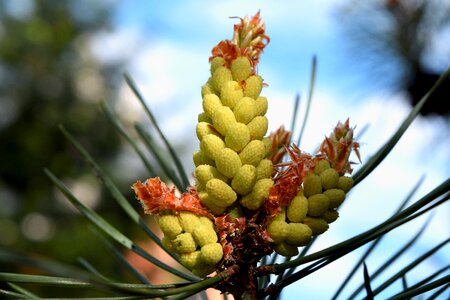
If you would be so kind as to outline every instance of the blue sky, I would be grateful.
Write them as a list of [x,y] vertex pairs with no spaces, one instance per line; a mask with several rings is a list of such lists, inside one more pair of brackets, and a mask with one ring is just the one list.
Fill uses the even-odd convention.
[[[304,151],[312,151],[337,122],[350,117],[352,124],[357,125],[356,132],[366,124],[371,125],[361,140],[361,150],[363,162],[387,140],[410,110],[402,94],[393,94],[379,87],[373,87],[377,80],[373,79],[369,82],[358,65],[346,51],[345,38],[334,13],[337,6],[346,1],[290,1],[118,1],[115,18],[115,31],[98,38],[92,49],[106,60],[122,56],[131,57],[127,69],[144,92],[163,129],[176,146],[186,149],[184,160],[187,171],[193,171],[190,155],[198,146],[195,136],[196,115],[201,111],[200,87],[209,77],[208,59],[212,47],[225,38],[231,38],[234,21],[228,17],[251,15],[260,8],[271,42],[261,57],[259,73],[269,85],[262,91],[269,99],[268,117],[271,131],[284,124],[289,127],[294,96],[299,92],[305,100],[308,90],[312,55],[318,55],[318,72],[311,114],[301,146]],[[375,226],[390,216],[415,183],[424,174],[428,174],[415,199],[449,177],[448,160],[449,138],[437,133],[445,130],[443,121],[418,118],[385,162],[354,190],[341,211],[341,216],[319,240],[315,250],[335,244]],[[348,269],[359,256],[352,253],[329,267],[286,289],[285,299],[298,299],[299,294],[305,299],[328,299],[336,289]],[[429,229],[416,247],[417,252],[411,251],[406,256],[410,259],[448,236],[450,209],[448,202],[438,210]],[[400,247],[398,240],[404,241],[422,225],[422,220],[394,232],[380,246],[377,253],[391,253]],[[117,108],[129,122],[143,118],[139,107],[125,85]],[[423,266],[422,271],[426,273],[448,262],[442,251]],[[384,259],[386,255],[375,255],[368,260],[369,271]],[[358,282],[363,279],[361,271],[357,276]],[[419,274],[412,272],[411,281]],[[305,109],[302,103],[300,117]]]

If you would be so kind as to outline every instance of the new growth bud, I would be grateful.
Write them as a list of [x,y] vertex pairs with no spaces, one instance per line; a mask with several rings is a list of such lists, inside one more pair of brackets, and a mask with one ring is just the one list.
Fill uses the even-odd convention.
[[[233,39],[220,41],[212,50],[210,61],[210,76],[201,88],[202,111],[198,114],[195,132],[198,139],[198,150],[193,153],[195,185],[180,195],[157,178],[150,178],[144,183],[137,181],[133,188],[146,213],[158,215],[158,223],[164,235],[162,241],[164,248],[174,252],[183,266],[191,270],[193,274],[203,277],[215,271],[224,271],[238,263],[256,264],[260,258],[274,251],[288,257],[299,254],[298,247],[307,245],[314,236],[324,233],[339,216],[338,209],[353,186],[352,178],[344,175],[351,173],[350,151],[354,150],[359,158],[358,145],[353,139],[353,131],[348,120],[343,124],[339,122],[331,134],[322,142],[318,153],[313,156],[302,151],[295,145],[290,145],[291,133],[282,127],[266,137],[270,121],[266,118],[269,102],[261,93],[265,84],[263,78],[256,71],[263,48],[269,43],[269,38],[265,33],[265,27],[258,12],[253,18],[239,18],[240,22],[234,26]],[[229,279],[232,285],[237,286],[236,279]]]

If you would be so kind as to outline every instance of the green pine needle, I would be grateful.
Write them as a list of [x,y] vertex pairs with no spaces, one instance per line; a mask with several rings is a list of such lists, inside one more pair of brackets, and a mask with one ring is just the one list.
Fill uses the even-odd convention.
[[[373,252],[377,245],[380,243],[384,236],[380,236],[380,237],[373,241],[372,243],[364,253],[358,261],[344,280],[336,292],[331,299],[337,299],[340,294],[358,269],[372,252]],[[412,198],[415,193],[418,189],[422,183],[425,177],[422,176],[411,191],[403,201],[399,207],[394,214],[394,215],[400,212]],[[424,230],[431,219],[429,219],[422,228],[416,236],[414,242]],[[362,284],[357,292],[359,292],[363,287]],[[355,295],[353,295],[348,298],[350,299]],[[372,278],[376,277],[375,273]]]
[[136,253],[149,261],[159,267],[181,278],[192,281],[198,278],[191,276],[171,267],[152,256],[140,247],[136,245],[126,236],[119,231],[94,211],[85,205],[71,193],[69,189],[52,173],[46,169],[45,173],[50,179],[66,197],[85,217],[97,227],[117,242],[126,248]]
[[[406,252],[406,250],[410,249],[424,232],[431,220],[431,216],[430,218],[428,218],[424,224],[416,234],[401,248],[396,252],[389,257],[384,263],[379,266],[377,270],[374,271],[371,277],[373,279],[377,278],[380,274],[394,263],[400,256]],[[363,284],[362,284],[347,298],[350,299],[354,299],[360,291],[364,288]],[[363,256],[364,258],[367,256]]]
[[424,293],[432,290],[439,287],[443,287],[440,290],[436,291],[436,294],[429,297],[428,300],[433,299],[438,296],[450,287],[450,275],[448,275],[441,278],[423,286],[411,289],[411,288],[408,289],[388,299],[389,300],[396,300],[409,299],[412,297],[423,294]]
[[189,182],[187,174],[185,171],[180,159],[167,139],[160,128],[156,119],[151,111],[148,106],[142,94],[139,90],[137,86],[134,81],[129,74],[125,73],[124,77],[128,85],[141,103],[150,120],[154,126],[169,152],[170,155],[177,168],[180,177],[183,184],[183,188],[179,190],[183,191],[189,186]]
[[363,264],[363,269],[364,285],[367,294],[366,298],[369,300],[373,300],[374,299],[374,295],[371,286],[371,280],[365,261]]
[[414,268],[420,263],[426,259],[444,246],[450,241],[450,238],[448,238],[425,253],[416,259],[400,270],[399,271],[384,282],[377,288],[373,291],[373,295],[377,295],[388,287],[398,279],[405,275],[408,272]]
[[164,175],[173,182],[179,191],[183,191],[185,188],[180,180],[177,175],[171,164],[167,160],[164,156],[163,153],[155,141],[149,133],[145,130],[141,124],[135,124],[134,126],[139,136],[161,167]]
[[151,178],[152,177],[156,176],[156,172],[149,161],[133,139],[129,135],[123,127],[119,120],[118,116],[113,112],[111,106],[105,101],[101,101],[101,108],[106,116],[116,130],[132,147],[138,155],[149,173]]

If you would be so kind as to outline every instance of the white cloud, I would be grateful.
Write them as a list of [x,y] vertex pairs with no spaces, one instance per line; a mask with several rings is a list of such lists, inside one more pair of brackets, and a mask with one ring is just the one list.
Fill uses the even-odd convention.
[[139,50],[139,42],[142,38],[137,30],[135,29],[123,27],[119,27],[112,31],[103,31],[92,36],[89,41],[90,49],[93,55],[102,62],[113,62],[133,58],[134,53]]
[[171,40],[157,40],[150,44],[142,45],[139,52],[130,66],[130,73],[140,80],[144,92],[149,95],[148,100],[152,103],[158,103],[172,101],[183,103],[191,100],[186,96],[191,96],[195,90],[200,96],[200,87],[208,73],[208,58],[199,55],[195,48],[184,45]]

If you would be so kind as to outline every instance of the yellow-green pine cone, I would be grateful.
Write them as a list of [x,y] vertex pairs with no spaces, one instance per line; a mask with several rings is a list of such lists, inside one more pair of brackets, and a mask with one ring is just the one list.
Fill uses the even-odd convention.
[[241,151],[248,143],[250,140],[250,131],[248,127],[244,124],[239,122],[236,122],[229,126],[228,131],[225,136],[225,142],[226,146],[232,149],[237,152]]
[[201,182],[196,179],[195,182],[195,186],[198,192],[203,191],[207,190],[206,189],[206,184]]
[[197,227],[201,226],[201,224],[198,216],[190,212],[182,211],[181,211],[179,215],[179,218],[180,224],[185,232],[192,233]]
[[250,142],[247,145],[239,154],[242,164],[248,164],[252,165],[256,167],[260,162],[264,157],[265,159],[266,151],[265,145],[262,141],[258,140],[254,140]]
[[238,82],[234,81],[230,81],[226,82],[222,89],[220,93],[220,97],[222,104],[232,109],[233,109],[238,101],[243,98],[243,91],[241,86]]
[[310,216],[317,217],[322,215],[328,210],[330,201],[328,197],[325,195],[321,193],[322,194],[317,194],[313,195],[308,198],[308,215]]
[[214,128],[220,133],[223,135],[225,135],[230,127],[235,123],[236,123],[236,119],[235,116],[230,108],[225,106],[222,106],[217,108],[214,112],[212,116],[212,120]]
[[247,124],[255,117],[256,113],[256,105],[255,100],[249,97],[244,97],[238,101],[235,106],[233,110],[233,112],[237,121],[242,123]]
[[336,221],[339,216],[339,213],[335,210],[327,210],[322,216],[322,217],[327,223],[331,223],[335,221]]
[[340,176],[338,182],[338,188],[342,190],[346,193],[348,193],[353,186],[353,179],[350,177],[344,176]]
[[214,74],[215,70],[220,67],[224,65],[226,62],[224,58],[220,57],[214,57],[210,63],[210,71],[211,75]]
[[322,193],[322,185],[321,180],[319,176],[311,173],[306,176],[303,183],[303,188],[304,194],[307,198],[313,195]]
[[202,99],[205,95],[210,94],[214,94],[215,92],[211,84],[211,80],[207,80],[209,81],[201,87],[201,93]]
[[200,165],[196,167],[195,172],[195,176],[198,181],[203,184],[205,184],[210,180],[214,178],[216,178],[223,181],[227,182],[227,177],[220,173],[215,167],[208,165]]
[[203,264],[201,263],[200,265],[195,267],[192,271],[193,274],[200,277],[205,277],[215,271],[215,265],[211,265]]
[[207,182],[206,187],[206,191],[212,203],[217,206],[223,207],[227,207],[233,204],[237,200],[237,195],[235,191],[226,183],[218,179],[214,178]]
[[286,213],[287,217],[290,222],[294,222],[298,223],[303,221],[306,216],[308,212],[308,202],[307,198],[301,195],[297,195],[290,203],[287,208]]
[[284,242],[275,245],[274,249],[277,253],[286,257],[290,257],[298,255],[298,249],[297,247]]
[[187,268],[191,270],[193,269],[200,263],[201,259],[201,255],[200,250],[198,250],[193,252],[182,254],[180,256],[180,263]]
[[207,192],[205,191],[200,191],[199,189],[199,198],[201,203],[205,206],[215,215],[219,215],[223,214],[226,210],[226,207],[217,206],[213,200],[209,196]]
[[168,214],[164,215],[160,215],[158,221],[158,223],[164,235],[171,239],[173,239],[183,231],[183,230],[180,224],[177,216],[171,214]]
[[166,246],[166,248],[171,251],[175,251],[174,250],[171,239],[167,236],[164,236],[161,240],[161,242],[165,248]]
[[314,169],[314,173],[318,175],[320,175],[323,171],[331,168],[330,163],[325,159],[321,159],[316,165]]
[[268,137],[264,137],[262,140],[263,143],[265,148],[265,153],[264,157],[269,157],[272,153],[272,140],[269,138]]
[[200,216],[199,219],[201,226],[202,226],[212,229],[214,231],[215,229],[213,221],[207,217],[203,216]]
[[201,258],[204,263],[211,265],[216,265],[222,259],[223,255],[223,250],[222,246],[218,243],[210,243],[212,244],[207,244],[202,247],[201,248]]
[[247,126],[249,130],[251,139],[255,139],[260,140],[264,137],[267,132],[268,126],[268,121],[266,117],[264,116],[257,116],[251,120],[247,125]]
[[203,164],[214,166],[215,165],[214,161],[206,156],[201,150],[198,150],[193,153],[193,158],[194,164],[196,167]]
[[202,104],[204,112],[206,113],[208,117],[212,118],[212,117],[214,113],[218,108],[223,107],[221,101],[217,95],[213,94],[208,94],[203,97],[203,101]]
[[300,246],[304,246],[310,242],[311,240],[312,234],[312,230],[307,225],[300,223],[289,223],[287,227],[287,235],[285,241],[287,243],[291,245],[299,247]]
[[198,122],[203,122],[210,123],[211,125],[212,121],[211,118],[204,112],[203,112],[198,115]]
[[231,65],[231,72],[233,77],[235,81],[240,81],[244,80],[248,78],[252,71],[252,68],[249,59],[245,56],[240,56],[233,61]]
[[338,184],[339,176],[338,172],[334,169],[332,168],[328,168],[330,169],[325,170],[322,172],[321,172],[320,176],[322,184],[322,189],[326,190],[329,189],[336,188]]
[[221,91],[221,89],[225,86],[226,82],[234,80],[233,79],[233,78],[230,70],[224,66],[220,66],[215,69],[213,74],[212,75],[212,83],[211,81],[213,88],[217,91]]
[[264,178],[268,178],[272,177],[273,171],[273,164],[271,160],[267,159],[262,159],[256,168],[256,176],[257,180]]
[[178,235],[176,237],[172,242],[172,244],[175,250],[179,253],[188,253],[193,252],[196,250],[197,246],[191,233],[186,232]]
[[286,210],[285,208],[281,208],[281,210],[276,216],[272,218],[272,221],[281,221],[286,222]]
[[274,220],[270,222],[267,228],[267,232],[274,242],[275,244],[279,244],[285,240],[287,236],[288,232],[288,223],[287,223],[283,220],[274,219]]
[[228,209],[227,214],[227,215],[233,219],[236,219],[244,216],[244,214],[240,205],[235,204]]
[[244,95],[245,96],[255,99],[260,95],[262,89],[263,83],[262,77],[258,75],[252,75],[245,80]]
[[213,229],[207,226],[200,226],[194,230],[192,234],[195,240],[200,247],[202,247],[208,244],[210,244],[217,243],[218,239],[217,234]]
[[241,195],[245,195],[251,192],[253,187],[256,182],[257,179],[256,174],[256,169],[254,166],[250,165],[242,165],[234,177],[231,183],[231,187],[239,194]]
[[307,217],[303,220],[303,224],[304,224],[311,228],[313,237],[314,236],[319,235],[323,233],[328,230],[329,226],[327,222],[322,218],[316,217]]
[[203,153],[209,158],[213,160],[215,160],[222,149],[226,147],[224,141],[217,136],[213,134],[209,134],[205,136],[204,136],[200,143],[200,148]]
[[256,116],[263,116],[266,114],[268,107],[268,102],[267,98],[263,96],[258,96],[255,101],[256,107]]
[[329,208],[337,208],[342,204],[345,199],[346,195],[343,190],[339,189],[329,189],[323,192],[323,194],[324,194],[330,199]]
[[224,175],[229,178],[233,178],[238,171],[242,165],[239,155],[233,150],[229,148],[222,148],[224,149],[220,150],[215,159],[217,170]]
[[273,185],[273,180],[269,178],[265,178],[257,181],[254,186],[250,194],[243,196],[240,202],[242,206],[243,206],[251,210],[255,210],[260,208],[269,195],[270,190]]
[[217,135],[218,137],[218,133],[211,128],[211,124],[206,122],[198,122],[196,126],[196,134],[200,142],[203,138],[203,137],[209,134]]

